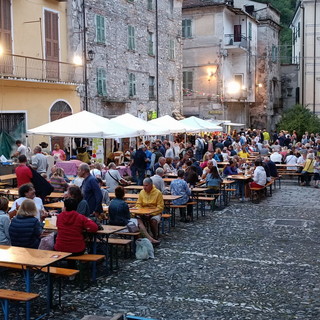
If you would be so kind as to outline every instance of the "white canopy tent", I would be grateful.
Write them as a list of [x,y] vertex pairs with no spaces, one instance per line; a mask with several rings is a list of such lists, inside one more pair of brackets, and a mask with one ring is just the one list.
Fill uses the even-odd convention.
[[74,137],[99,138],[111,138],[134,137],[140,135],[139,131],[112,122],[108,119],[87,111],[83,111],[48,123],[26,131],[29,134],[33,134],[51,136]]
[[222,127],[208,121],[198,118],[194,116],[192,116],[185,119],[179,121],[179,122],[192,127],[196,128],[199,132],[202,131],[222,131],[223,129]]
[[150,124],[150,123],[144,120],[134,116],[128,113],[121,115],[114,118],[110,120],[112,122],[121,125],[138,130],[140,133],[140,135],[163,135],[170,134],[170,131],[164,127],[162,128],[154,124]]
[[178,133],[193,132],[197,132],[197,129],[186,124],[184,124],[168,115],[166,115],[156,119],[148,121],[149,124],[154,126],[163,128],[169,131],[169,133]]

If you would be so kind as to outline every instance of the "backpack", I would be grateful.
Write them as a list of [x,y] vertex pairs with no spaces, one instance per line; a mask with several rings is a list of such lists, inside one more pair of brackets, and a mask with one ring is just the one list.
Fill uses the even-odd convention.
[[201,140],[203,139],[197,138],[197,140],[199,143],[197,145],[197,151],[203,151],[204,147],[204,142]]

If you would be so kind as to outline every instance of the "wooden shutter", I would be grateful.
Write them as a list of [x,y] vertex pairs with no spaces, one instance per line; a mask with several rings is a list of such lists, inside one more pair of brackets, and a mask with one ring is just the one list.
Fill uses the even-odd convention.
[[47,61],[46,64],[46,74],[48,79],[59,79],[59,46],[58,23],[58,14],[50,11],[45,10],[45,57]]
[[105,41],[105,24],[104,17],[99,15],[97,15],[96,18],[96,26],[97,42],[100,43],[104,43]]
[[11,23],[11,5],[10,0],[0,0],[0,44],[4,51],[4,55],[0,63],[0,73],[11,74],[13,73],[13,62],[11,54],[12,52],[12,46]]
[[241,42],[241,25],[234,25],[234,42]]

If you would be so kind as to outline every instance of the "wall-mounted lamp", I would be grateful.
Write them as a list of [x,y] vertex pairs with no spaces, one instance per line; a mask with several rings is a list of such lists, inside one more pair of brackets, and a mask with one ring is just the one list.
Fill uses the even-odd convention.
[[208,77],[208,81],[209,81],[213,78],[211,77],[214,77],[217,71],[218,66],[214,65],[212,66],[210,66],[207,70]]
[[88,58],[89,61],[93,61],[93,60],[95,56],[95,52],[93,50],[89,50],[87,54]]
[[259,84],[256,84],[257,89],[258,88],[262,88],[263,87],[262,83],[257,83]]

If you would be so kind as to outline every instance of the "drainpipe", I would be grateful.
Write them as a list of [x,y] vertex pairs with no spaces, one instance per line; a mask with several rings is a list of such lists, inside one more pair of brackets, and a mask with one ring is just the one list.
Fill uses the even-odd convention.
[[83,14],[82,13],[83,23],[83,57],[84,77],[84,88],[85,92],[84,103],[84,110],[87,111],[88,111],[88,90],[87,63],[87,54],[86,31],[87,33],[86,24],[86,17],[85,4],[85,0],[83,0],[82,4],[82,8]]
[[156,98],[156,107],[157,117],[159,117],[159,43],[158,36],[159,38],[158,19],[158,0],[155,1],[155,5],[156,17],[155,15],[156,22],[155,20],[156,26]]
[[316,11],[317,7],[317,0],[314,0],[314,43],[313,62],[313,114],[315,114],[316,110],[316,88],[316,21],[317,15]]
[[304,73],[305,53],[305,9],[303,5],[301,3],[300,7],[302,10],[302,15],[303,19],[302,20],[302,37],[303,35],[302,42],[302,49],[301,66],[301,104],[304,105],[304,95],[305,77]]

